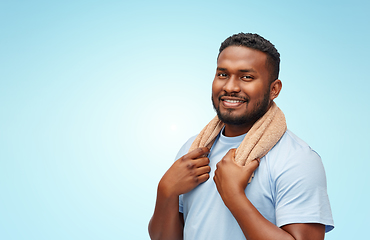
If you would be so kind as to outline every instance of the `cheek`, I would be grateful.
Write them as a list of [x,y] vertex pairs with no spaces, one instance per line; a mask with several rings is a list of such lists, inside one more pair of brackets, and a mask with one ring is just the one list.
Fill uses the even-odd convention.
[[266,90],[263,85],[264,84],[255,83],[257,84],[251,84],[249,83],[244,87],[242,91],[246,93],[251,99],[257,99],[261,97],[264,97]]
[[212,84],[212,94],[217,96],[218,95],[219,95],[223,88],[223,83],[220,81],[214,80]]
[[218,82],[214,80],[212,84],[212,98],[215,100],[217,100],[217,96],[219,95],[220,90],[219,90],[220,88],[217,83]]

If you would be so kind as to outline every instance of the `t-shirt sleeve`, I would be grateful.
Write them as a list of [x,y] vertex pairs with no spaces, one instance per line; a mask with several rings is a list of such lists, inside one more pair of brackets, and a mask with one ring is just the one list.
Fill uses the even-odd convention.
[[288,224],[297,223],[320,223],[326,225],[326,233],[334,228],[330,205],[327,193],[326,178],[324,168],[320,156],[309,147],[291,155],[285,162],[275,169],[274,175],[275,181],[275,196],[276,224],[280,227]]
[[[197,136],[193,136],[182,146],[176,156],[175,161],[180,158],[184,155],[187,154],[192,144],[196,137]],[[179,212],[183,213],[183,203],[182,198],[183,200],[183,195],[180,195],[179,198]]]

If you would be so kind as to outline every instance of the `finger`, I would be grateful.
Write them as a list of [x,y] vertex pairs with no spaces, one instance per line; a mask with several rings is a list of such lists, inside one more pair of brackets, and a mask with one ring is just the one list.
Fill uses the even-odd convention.
[[217,177],[218,176],[214,175],[213,180],[215,183],[217,188],[218,181]]
[[192,163],[193,161],[195,167],[198,167],[207,166],[209,163],[210,162],[208,157],[202,157],[204,158],[200,158],[192,160]]
[[211,170],[212,169],[208,166],[204,166],[199,168],[198,167],[195,171],[195,174],[198,176],[200,176],[204,174],[209,173]]
[[213,178],[213,180],[215,184],[217,189],[218,189],[219,185],[219,179],[218,175],[215,174]]
[[229,150],[226,154],[223,159],[226,160],[230,160],[234,161],[235,157],[236,148],[233,148]]
[[201,147],[203,148],[198,148],[192,151],[185,155],[184,156],[183,158],[186,159],[196,159],[200,157],[205,154],[208,154],[210,150],[206,147]]
[[204,182],[208,180],[210,176],[208,175],[210,174],[207,173],[203,174],[197,177],[197,181],[199,184]]
[[253,161],[243,167],[247,168],[246,169],[250,174],[256,170],[258,168],[259,164],[259,160],[255,159]]

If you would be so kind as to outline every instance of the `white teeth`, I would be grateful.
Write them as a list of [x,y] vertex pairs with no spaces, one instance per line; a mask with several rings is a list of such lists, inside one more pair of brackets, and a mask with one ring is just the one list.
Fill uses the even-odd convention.
[[242,102],[244,101],[238,100],[223,100],[230,103],[237,103]]

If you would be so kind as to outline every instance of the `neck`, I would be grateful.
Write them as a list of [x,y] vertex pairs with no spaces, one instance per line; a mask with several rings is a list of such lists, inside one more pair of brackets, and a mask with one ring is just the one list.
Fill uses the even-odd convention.
[[252,126],[250,125],[245,126],[243,125],[235,125],[225,124],[224,133],[225,136],[230,137],[234,137],[242,135],[246,133],[250,130]]

